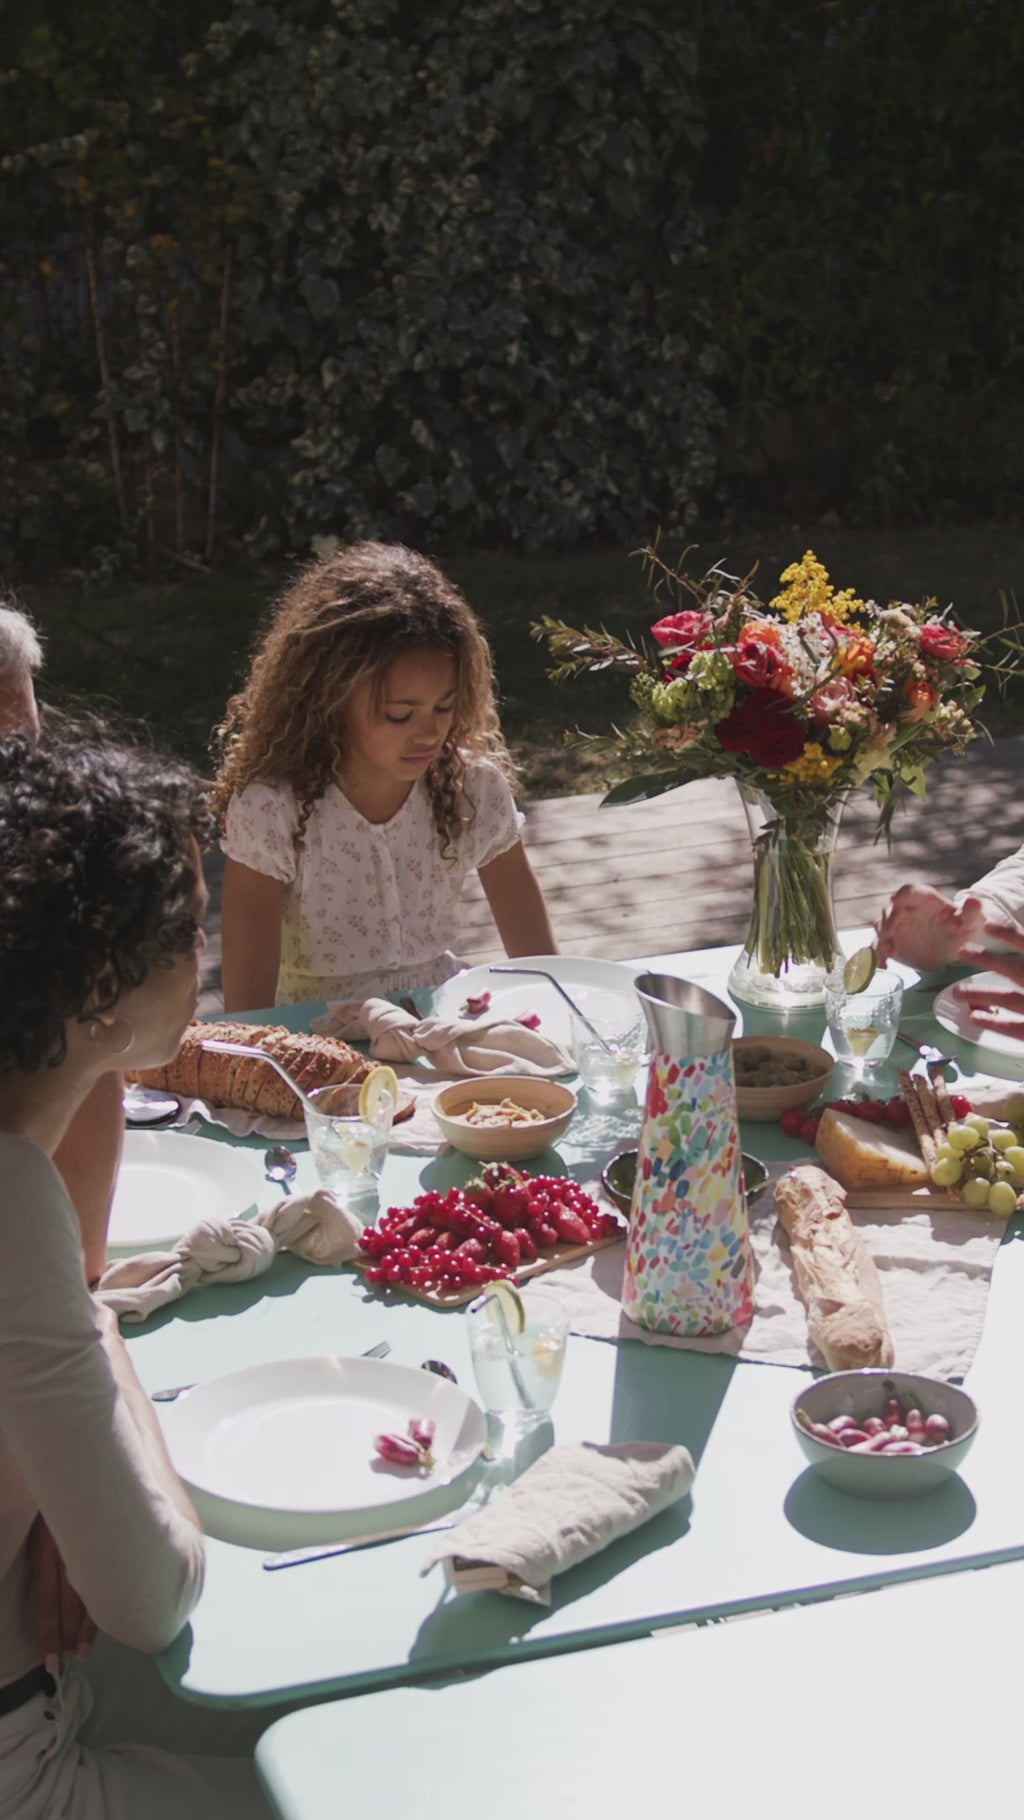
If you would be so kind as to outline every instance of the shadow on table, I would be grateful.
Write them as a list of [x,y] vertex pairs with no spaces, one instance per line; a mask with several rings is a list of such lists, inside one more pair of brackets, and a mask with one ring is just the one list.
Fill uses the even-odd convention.
[[892,1555],[926,1551],[945,1545],[970,1529],[978,1512],[974,1498],[966,1483],[954,1473],[941,1488],[915,1498],[874,1500],[849,1496],[828,1485],[811,1467],[796,1479],[786,1499],[785,1514],[794,1528],[814,1543],[846,1553],[877,1555]]
[[156,1332],[170,1321],[197,1322],[246,1311],[266,1297],[292,1296],[311,1275],[323,1275],[326,1267],[311,1264],[289,1253],[277,1253],[268,1271],[245,1282],[229,1284],[203,1284],[155,1313],[144,1322],[127,1324],[129,1334]]

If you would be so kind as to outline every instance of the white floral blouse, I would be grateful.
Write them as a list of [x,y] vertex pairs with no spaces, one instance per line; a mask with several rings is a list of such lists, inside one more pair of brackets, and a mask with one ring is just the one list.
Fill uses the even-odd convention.
[[523,823],[506,779],[494,764],[482,757],[468,761],[462,833],[454,862],[443,859],[425,780],[418,780],[401,808],[388,823],[372,824],[356,811],[340,789],[333,784],[312,809],[297,846],[298,806],[291,786],[252,784],[231,799],[221,848],[232,860],[285,883],[281,964],[275,1002],[285,1004],[332,998],[350,998],[437,985],[457,971],[459,963],[451,949],[457,933],[457,905],[466,875],[502,855],[520,841]]

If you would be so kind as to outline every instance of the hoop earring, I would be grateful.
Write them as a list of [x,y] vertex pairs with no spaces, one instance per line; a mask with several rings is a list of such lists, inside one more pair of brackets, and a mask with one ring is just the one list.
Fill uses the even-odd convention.
[[90,1039],[103,1054],[113,1056],[123,1055],[133,1046],[135,1033],[132,1025],[126,1018],[115,1019],[115,1023],[122,1024],[127,1033],[126,1040],[117,1045],[104,1041],[101,1033],[112,1033],[113,1025],[108,1025],[98,1018],[93,1018],[88,1025],[88,1034]]

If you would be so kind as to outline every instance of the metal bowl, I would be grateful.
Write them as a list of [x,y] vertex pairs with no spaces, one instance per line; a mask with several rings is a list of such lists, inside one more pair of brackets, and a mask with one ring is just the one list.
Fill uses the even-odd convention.
[[[630,1213],[638,1153],[637,1149],[631,1148],[620,1152],[610,1160],[601,1173],[601,1181],[610,1199],[626,1214]],[[753,1206],[766,1187],[769,1177],[768,1169],[763,1161],[743,1152],[742,1159],[743,1179],[748,1208]]]

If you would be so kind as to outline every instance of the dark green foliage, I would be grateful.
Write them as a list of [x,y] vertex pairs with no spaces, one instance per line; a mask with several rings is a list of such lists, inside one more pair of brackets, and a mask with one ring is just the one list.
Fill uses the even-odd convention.
[[226,0],[41,0],[7,25],[0,49],[0,562],[108,579],[120,569],[207,566],[245,548],[258,558],[370,532],[430,547],[625,547],[691,524],[698,506],[873,519],[1018,512],[1024,491],[1020,322],[1024,321],[1024,144],[1017,119],[1024,72],[1024,14],[1015,0],[715,0],[715,5],[569,0],[273,0],[222,11]]

